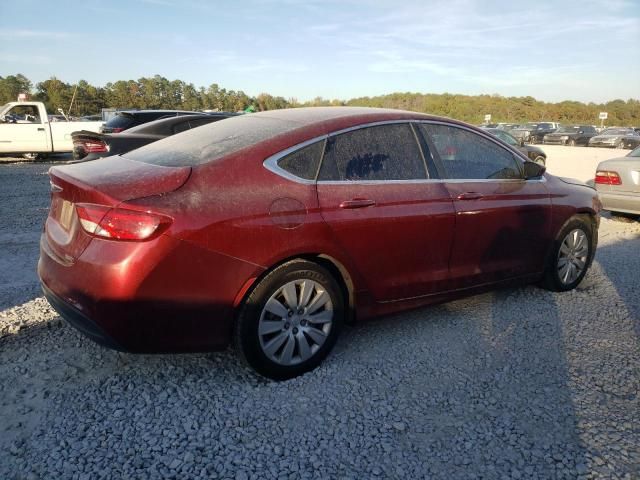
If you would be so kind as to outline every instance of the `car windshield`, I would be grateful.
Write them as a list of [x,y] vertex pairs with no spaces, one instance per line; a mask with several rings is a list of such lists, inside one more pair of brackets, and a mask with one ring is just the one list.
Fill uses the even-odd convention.
[[524,129],[533,129],[537,128],[539,124],[535,123],[528,123],[524,125],[523,125],[517,128]]
[[625,135],[632,134],[636,133],[629,129],[611,128],[613,129],[607,129],[602,132],[601,135]]
[[630,157],[640,157],[640,146],[630,152],[627,156]]
[[578,126],[564,126],[557,130],[556,133],[574,133],[578,131],[580,127]]

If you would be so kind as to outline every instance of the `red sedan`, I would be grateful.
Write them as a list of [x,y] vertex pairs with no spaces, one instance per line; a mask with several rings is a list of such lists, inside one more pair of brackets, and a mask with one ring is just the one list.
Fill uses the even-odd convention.
[[409,112],[360,108],[314,108],[271,111],[228,119],[165,139],[106,161],[98,161],[50,168],[52,202],[42,238],[38,270],[47,298],[57,311],[83,333],[103,345],[130,352],[205,351],[224,348],[233,341],[242,357],[260,374],[280,380],[315,368],[334,346],[343,322],[403,310],[475,293],[491,287],[536,281],[555,291],[573,290],[583,278],[595,254],[600,205],[595,189],[553,176],[492,135],[462,122]]

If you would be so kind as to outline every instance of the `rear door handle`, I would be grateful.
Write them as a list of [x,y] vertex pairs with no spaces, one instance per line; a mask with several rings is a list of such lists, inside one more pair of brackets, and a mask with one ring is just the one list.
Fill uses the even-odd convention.
[[46,130],[43,128],[39,128],[36,130],[44,132]]
[[477,192],[466,192],[458,195],[457,198],[459,200],[475,200],[480,199],[484,196],[483,195]]
[[369,199],[352,199],[354,200],[349,200],[341,202],[339,206],[344,209],[349,209],[364,208],[373,206],[377,203],[373,200]]

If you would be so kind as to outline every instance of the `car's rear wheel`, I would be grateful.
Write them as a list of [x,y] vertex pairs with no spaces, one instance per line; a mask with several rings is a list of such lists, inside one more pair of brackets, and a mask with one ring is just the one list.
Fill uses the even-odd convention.
[[536,137],[532,135],[531,135],[529,139],[529,143],[532,144],[536,144],[537,142]]
[[575,288],[584,278],[593,258],[593,233],[591,223],[581,217],[575,217],[562,228],[554,242],[552,250],[547,261],[543,282],[544,287],[553,291],[567,291]]
[[292,378],[317,367],[332,349],[337,339],[344,317],[344,303],[341,289],[329,271],[321,266],[306,260],[293,260],[276,268],[262,279],[246,299],[239,313],[235,333],[235,344],[240,354],[251,367],[263,376],[277,380]]
[[625,141],[621,140],[616,144],[616,148],[619,149],[624,149],[625,147],[624,142]]

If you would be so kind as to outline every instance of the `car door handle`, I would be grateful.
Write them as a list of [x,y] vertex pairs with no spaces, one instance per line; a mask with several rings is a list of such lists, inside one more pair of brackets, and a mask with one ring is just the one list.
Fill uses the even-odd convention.
[[41,131],[43,132],[46,130],[43,128],[38,128],[37,131]]
[[483,195],[477,192],[466,192],[458,195],[457,198],[459,200],[475,200],[480,199],[484,196]]
[[354,200],[349,200],[341,202],[339,206],[344,209],[349,209],[364,208],[373,206],[377,203],[373,200],[369,199],[352,199]]

